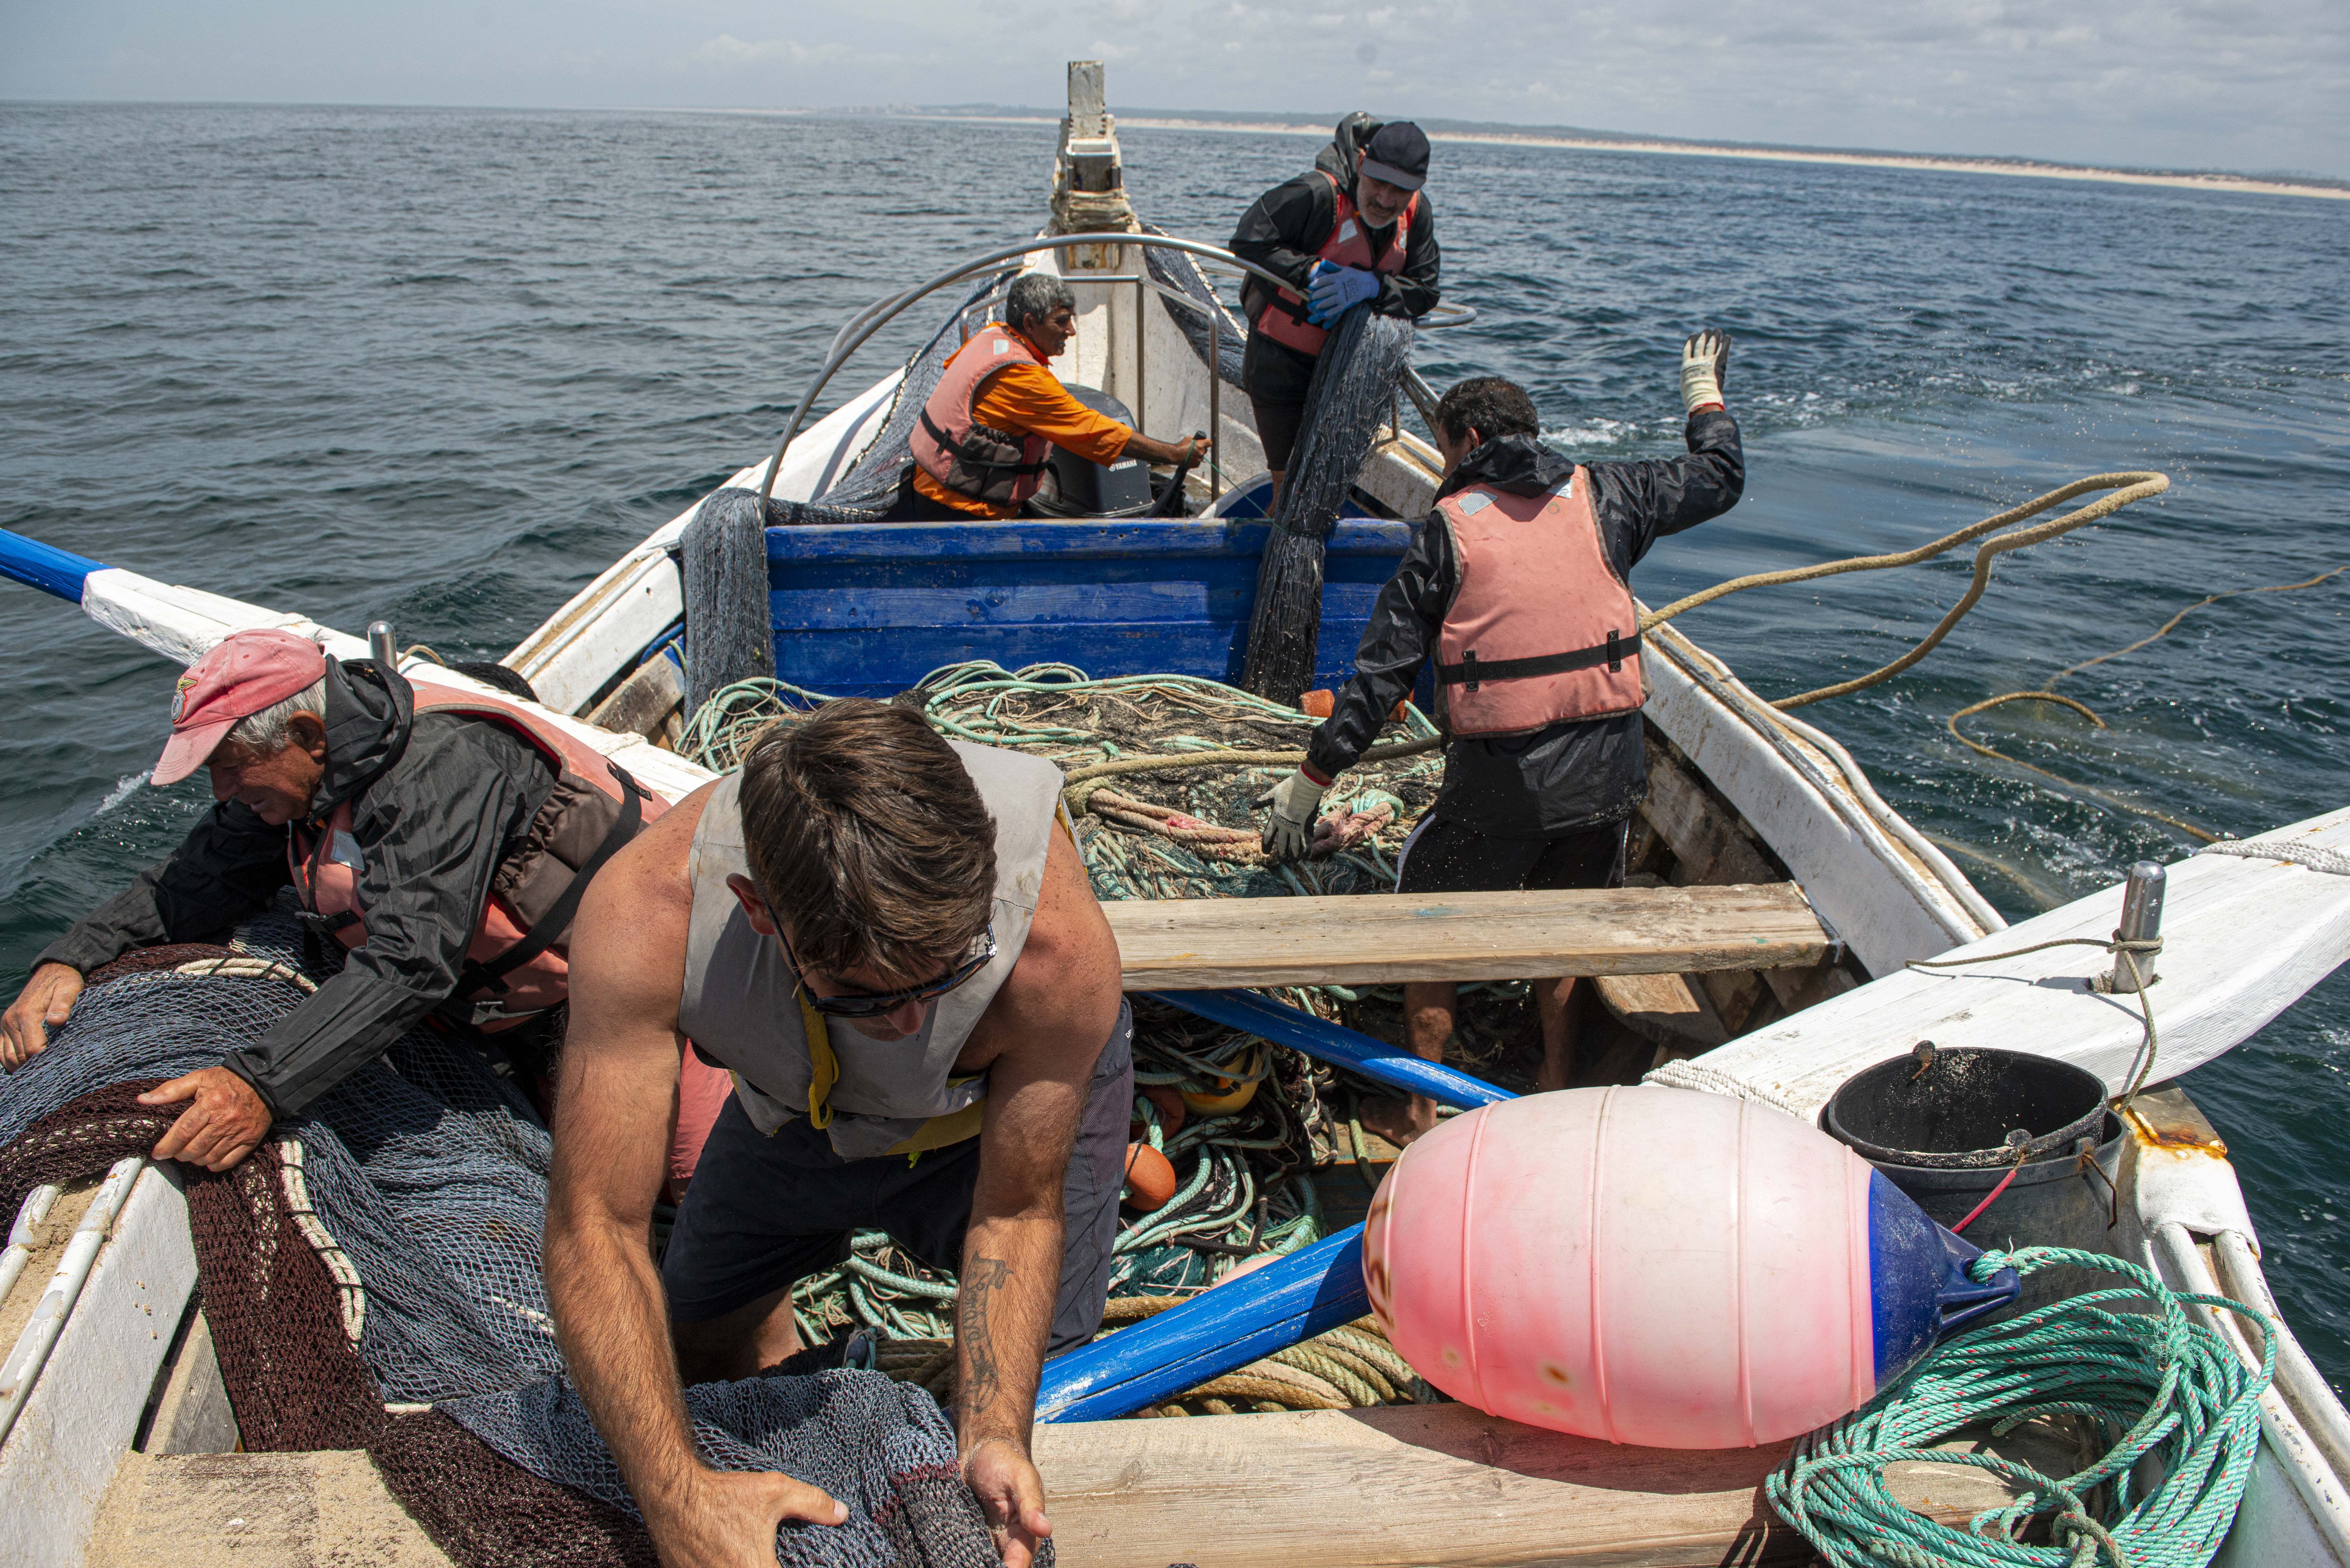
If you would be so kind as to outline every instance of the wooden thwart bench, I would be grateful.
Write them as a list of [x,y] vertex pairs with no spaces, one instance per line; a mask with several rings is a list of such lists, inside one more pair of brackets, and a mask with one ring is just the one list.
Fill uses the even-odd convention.
[[[1440,1406],[1038,1426],[1033,1435],[1059,1555],[1074,1568],[1490,1568],[1500,1563],[1561,1568],[1749,1568],[1816,1561],[1810,1545],[1773,1514],[1761,1488],[1789,1446],[1686,1453],[1622,1447],[1515,1426],[1456,1404]],[[88,1568],[321,1568],[357,1562],[395,1568],[448,1568],[449,1560],[399,1507],[365,1452],[128,1456],[105,1500],[88,1554]],[[1953,1526],[2016,1495],[1987,1470],[1906,1461],[1890,1467],[1887,1481],[1901,1502]],[[1994,1441],[1961,1440],[1942,1447],[1994,1452],[2062,1476],[2089,1461],[2077,1444],[2042,1422]]]
[[[1170,1562],[1224,1568],[1492,1568],[1500,1564],[1588,1568],[1745,1568],[1817,1562],[1809,1543],[1773,1514],[1762,1490],[1765,1478],[1787,1460],[1786,1442],[1748,1449],[1675,1451],[1624,1447],[1530,1428],[1452,1405],[1038,1426],[1034,1445],[1062,1559],[1089,1568],[1165,1568]],[[1900,1502],[1950,1525],[2012,1500],[2016,1492],[1990,1470],[1908,1461],[1889,1468],[1887,1484]],[[1990,1450],[2061,1476],[2090,1461],[2074,1440],[2037,1422],[1994,1442],[1973,1438],[1940,1445],[1963,1451]]]
[[1828,951],[1828,938],[1794,883],[1752,885],[1304,898],[1110,901],[1103,905],[1120,948],[1124,987],[1130,991],[1368,983],[1782,969],[1817,963]]

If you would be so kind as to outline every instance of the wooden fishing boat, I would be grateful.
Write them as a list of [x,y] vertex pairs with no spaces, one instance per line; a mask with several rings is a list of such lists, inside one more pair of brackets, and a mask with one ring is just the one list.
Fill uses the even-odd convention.
[[[1626,1073],[1765,1098],[1813,1118],[1845,1079],[1929,1037],[1944,1048],[1981,1043],[2064,1058],[2122,1088],[2144,1041],[2138,1012],[2089,981],[2110,961],[2080,949],[2015,950],[2115,929],[2124,890],[2115,887],[2010,929],[1943,854],[1882,801],[1854,758],[1826,732],[1773,709],[1697,643],[1667,627],[1648,645],[1651,795],[1639,825],[1650,887],[1533,899],[1505,920],[1380,922],[1360,899],[1347,910],[1117,909],[1128,989],[1180,993],[1353,979],[1595,974],[1622,1027],[1643,1043]],[[804,410],[889,318],[1010,266],[1058,272],[1079,299],[1079,328],[1058,373],[1121,400],[1155,434],[1212,430],[1221,468],[1186,477],[1191,516],[1043,519],[953,525],[808,522],[766,534],[767,581],[776,675],[814,692],[888,695],[958,659],[1234,678],[1263,536],[1260,452],[1243,399],[1218,376],[1240,326],[1208,288],[1222,253],[1133,228],[1097,66],[1077,67],[1053,179],[1055,221],[1043,234],[889,298],[845,327]],[[1251,1563],[1700,1563],[1804,1560],[1810,1549],[1773,1517],[1759,1490],[1787,1446],[1690,1453],[1613,1448],[1442,1406],[1109,1423],[1048,1407],[1036,1437],[1065,1560],[1080,1564]],[[356,1454],[244,1455],[194,1298],[195,1268],[177,1171],[131,1159],[78,1203],[83,1218],[55,1267],[14,1245],[0,1271],[1,1516],[15,1562],[64,1565],[265,1544],[269,1561],[440,1561]],[[2350,1417],[2288,1331],[2262,1275],[2258,1239],[2223,1144],[2174,1085],[2133,1102],[2113,1161],[2113,1250],[2183,1291],[2235,1295],[2275,1324],[2276,1382],[2261,1402],[2262,1448],[2220,1563],[2350,1564]],[[2350,955],[2350,879],[2320,867],[2350,845],[2350,808],[2265,835],[2258,855],[2198,855],[2168,868],[2158,1075],[2170,1080],[2244,1040]],[[553,715],[670,799],[713,776],[665,746],[684,717],[676,648],[694,628],[677,553],[695,507],[621,556],[507,656]],[[129,572],[0,533],[0,574],[73,600],[99,623],[184,663],[234,629],[282,626],[352,657],[369,643],[304,618]],[[1320,645],[1324,683],[1338,679],[1373,597],[1434,494],[1440,462],[1395,411],[1377,439],[1332,540]],[[877,380],[728,482],[787,504],[815,502],[886,428],[905,371]],[[2007,1494],[1939,1472],[1913,1485],[1918,1508],[1961,1515]],[[1922,972],[1913,960],[1981,960]]]

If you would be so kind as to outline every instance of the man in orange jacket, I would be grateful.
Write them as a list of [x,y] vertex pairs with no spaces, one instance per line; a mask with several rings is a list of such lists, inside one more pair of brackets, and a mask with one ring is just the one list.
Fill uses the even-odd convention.
[[959,521],[1010,518],[1039,489],[1049,447],[1058,446],[1105,467],[1132,457],[1161,465],[1197,462],[1209,443],[1197,436],[1180,444],[1159,441],[1085,406],[1069,393],[1049,368],[1075,333],[1074,297],[1066,283],[1050,273],[1030,272],[1016,278],[1005,296],[1004,318],[976,334],[948,361],[910,439],[915,464],[885,521]]

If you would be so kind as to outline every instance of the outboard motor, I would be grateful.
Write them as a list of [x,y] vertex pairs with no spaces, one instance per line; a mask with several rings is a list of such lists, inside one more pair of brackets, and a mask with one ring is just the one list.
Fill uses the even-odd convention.
[[[1046,483],[1028,504],[1029,509],[1040,515],[1067,517],[1138,516],[1149,510],[1153,502],[1150,468],[1139,458],[1124,458],[1105,467],[1055,445],[1048,451]],[[1086,408],[1133,428],[1134,415],[1121,401],[1097,389],[1070,383],[1064,389]]]

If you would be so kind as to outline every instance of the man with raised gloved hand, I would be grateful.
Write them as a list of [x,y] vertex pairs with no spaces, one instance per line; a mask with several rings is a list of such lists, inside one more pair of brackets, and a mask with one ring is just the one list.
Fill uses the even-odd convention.
[[1276,494],[1299,431],[1316,358],[1329,330],[1347,309],[1367,300],[1377,314],[1417,319],[1438,304],[1440,264],[1431,211],[1424,191],[1430,145],[1419,127],[1408,121],[1381,124],[1360,112],[1347,116],[1312,170],[1264,193],[1243,215],[1229,244],[1234,254],[1287,279],[1291,286],[1274,291],[1253,276],[1243,286],[1243,306],[1251,325],[1243,373]]
[[[1398,890],[1409,894],[1620,886],[1628,818],[1646,795],[1638,620],[1627,575],[1659,538],[1714,518],[1735,505],[1744,484],[1741,434],[1721,401],[1729,338],[1710,329],[1687,339],[1679,370],[1689,456],[1666,460],[1574,464],[1539,441],[1535,407],[1522,388],[1495,377],[1459,383],[1440,400],[1434,426],[1445,466],[1435,508],[1376,604],[1350,678],[1314,734],[1305,764],[1269,794],[1263,848],[1284,860],[1312,853],[1323,794],[1360,755],[1430,659],[1436,661],[1438,722],[1448,736],[1445,780],[1438,799],[1406,842]],[[1538,1088],[1566,1087],[1575,1041],[1571,976],[1535,984],[1544,1051]],[[1454,1025],[1455,987],[1443,981],[1406,984],[1408,1040],[1420,1057],[1439,1061]],[[1366,1102],[1362,1121],[1400,1146],[1435,1126],[1432,1100]]]

